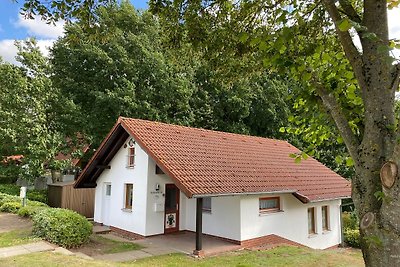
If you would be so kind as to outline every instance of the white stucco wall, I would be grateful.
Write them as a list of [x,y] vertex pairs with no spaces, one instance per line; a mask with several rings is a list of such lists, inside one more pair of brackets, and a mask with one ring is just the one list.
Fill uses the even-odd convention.
[[[173,183],[171,179],[167,175],[163,174],[156,174],[156,163],[149,157],[148,166],[148,176],[147,199],[147,214],[146,218],[147,222],[146,227],[146,236],[155,235],[164,233],[164,220],[165,212],[164,214],[165,194],[165,185],[168,184]],[[155,211],[155,204],[161,205],[158,207],[162,207],[161,210]],[[159,191],[155,191],[156,184],[160,185],[159,186]],[[178,209],[181,210],[181,202]],[[180,198],[182,200],[182,193]],[[180,222],[182,221],[180,218]]]
[[[240,229],[241,225],[240,208],[240,196],[222,196],[220,197],[213,197],[211,201],[211,212],[203,212],[203,233],[240,241]],[[196,227],[196,199],[189,199],[185,197],[186,206],[185,210],[186,224],[186,230],[195,231]]]
[[[340,231],[340,200],[327,201],[314,203],[304,204],[299,201],[292,194],[280,194],[282,212],[259,214],[259,196],[246,196],[242,197],[240,202],[241,216],[241,240],[246,240],[272,234],[278,235],[287,239],[294,241],[312,248],[323,249],[339,244],[341,240]],[[308,216],[307,209],[314,206],[316,210],[316,235],[308,235]],[[330,231],[322,232],[322,214],[321,207],[325,205],[329,205],[329,219]],[[267,195],[270,196],[279,196],[277,195]]]
[[[105,196],[104,183],[111,183],[111,196],[108,211],[109,225],[139,234],[146,235],[146,219],[147,186],[148,164],[149,157],[137,143],[135,145],[135,164],[134,168],[127,168],[127,161],[128,149],[122,146],[110,163],[111,169],[105,169],[100,176],[97,181],[95,196],[95,202],[94,221],[103,223],[104,216],[108,216],[103,212],[103,207]],[[125,196],[125,183],[133,183],[133,202],[132,211],[124,210]]]

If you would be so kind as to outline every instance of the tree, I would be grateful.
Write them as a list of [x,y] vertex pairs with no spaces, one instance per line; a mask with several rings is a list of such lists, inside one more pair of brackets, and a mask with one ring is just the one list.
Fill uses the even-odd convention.
[[[354,163],[356,174],[352,180],[352,196],[361,220],[361,243],[364,259],[367,266],[400,266],[400,222],[399,176],[396,175],[394,185],[382,183],[379,173],[385,162],[394,161],[398,167],[400,159],[399,128],[395,113],[395,93],[399,87],[400,64],[396,64],[390,52],[399,42],[388,38],[387,7],[392,8],[398,5],[398,1],[375,0],[353,1],[348,0],[296,1],[239,1],[235,3],[228,1],[170,1],[154,0],[149,2],[152,10],[167,20],[172,27],[191,33],[202,32],[203,21],[212,21],[217,25],[236,25],[235,33],[240,31],[238,38],[251,47],[257,47],[264,52],[264,64],[273,70],[283,72],[300,82],[308,95],[319,98],[313,102],[303,102],[305,108],[312,107],[315,102],[323,105],[323,110],[334,123]],[[352,36],[358,36],[362,47],[356,45]],[[208,47],[206,41],[200,44]]]
[[34,39],[18,43],[17,44],[19,50],[17,59],[23,65],[19,67],[5,62],[0,62],[0,101],[0,156],[23,155],[22,163],[17,169],[10,165],[1,169],[6,172],[12,169],[12,173],[7,175],[21,176],[31,181],[43,174],[45,169],[45,163],[51,162],[59,151],[65,141],[65,136],[62,132],[62,122],[61,115],[62,107],[70,107],[67,102],[52,85],[49,75],[50,71],[49,65],[47,59],[43,57],[38,48]]
[[[95,13],[96,22],[90,31],[86,30],[84,21],[73,22],[66,27],[66,35],[56,42],[52,50],[52,82],[58,89],[78,107],[79,111],[75,117],[75,126],[93,138],[95,147],[101,141],[118,116],[128,116],[232,132],[257,134],[263,136],[277,137],[282,134],[277,131],[286,121],[288,108],[284,101],[287,89],[285,83],[269,77],[259,70],[245,73],[244,69],[249,70],[254,64],[242,62],[251,62],[251,57],[235,60],[229,57],[220,59],[226,66],[228,62],[232,67],[220,68],[216,70],[214,61],[204,55],[203,51],[197,51],[186,41],[176,47],[164,42],[167,38],[156,18],[148,12],[139,13],[129,2],[124,2],[119,5],[112,5],[98,9]],[[240,62],[242,68],[233,68]]]

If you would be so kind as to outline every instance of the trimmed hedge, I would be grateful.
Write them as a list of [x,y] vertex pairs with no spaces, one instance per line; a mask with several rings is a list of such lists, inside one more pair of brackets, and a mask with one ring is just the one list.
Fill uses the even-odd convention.
[[49,208],[48,207],[42,206],[24,206],[26,207],[22,207],[19,209],[17,214],[21,217],[31,217],[39,211],[43,209]]
[[77,247],[89,241],[89,238],[92,233],[92,224],[83,216],[73,211],[59,208],[49,208],[40,210],[34,213],[32,217],[33,223],[33,234],[43,238],[48,241],[66,248]]

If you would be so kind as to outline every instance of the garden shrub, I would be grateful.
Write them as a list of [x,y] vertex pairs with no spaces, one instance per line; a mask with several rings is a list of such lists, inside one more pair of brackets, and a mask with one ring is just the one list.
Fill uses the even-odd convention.
[[19,195],[20,191],[20,187],[14,184],[0,184],[0,193],[4,193],[10,195]]
[[48,207],[48,205],[42,202],[37,201],[27,200],[27,205],[29,206],[44,207]]
[[66,248],[77,247],[87,242],[92,232],[92,224],[83,216],[73,211],[59,208],[49,208],[47,209],[42,209],[38,211],[32,216],[33,224],[33,233],[38,236],[43,238],[48,241]]
[[34,214],[43,209],[44,209],[48,208],[44,206],[24,206],[26,207],[22,207],[19,209],[17,214],[22,217],[32,217]]
[[348,228],[344,229],[344,240],[346,243],[348,245],[355,248],[360,248],[360,234],[359,229],[351,229]]
[[10,195],[2,193],[0,193],[0,205],[1,207],[4,203],[9,202],[21,202],[21,199],[17,196]]
[[[47,190],[28,189],[26,195],[27,199],[44,203],[48,203],[48,197]],[[18,186],[14,184],[0,184],[0,193],[3,193],[9,195],[18,196],[19,198],[20,190],[20,186]]]
[[358,229],[359,222],[358,217],[354,211],[352,212],[344,212],[342,213],[343,227],[345,229],[354,229],[352,230]]
[[27,199],[34,201],[36,201],[44,203],[48,203],[48,197],[47,190],[38,190],[32,189],[34,190],[28,190],[27,193]]
[[21,207],[22,206],[20,202],[6,202],[0,206],[0,211],[2,212],[17,213],[18,211]]

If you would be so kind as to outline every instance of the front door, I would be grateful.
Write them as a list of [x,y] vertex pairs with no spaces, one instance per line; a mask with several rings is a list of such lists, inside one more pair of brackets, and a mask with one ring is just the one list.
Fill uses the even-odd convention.
[[180,190],[173,184],[166,184],[165,191],[165,222],[164,220],[165,231],[163,232],[168,233],[175,232],[179,230],[179,202]]

